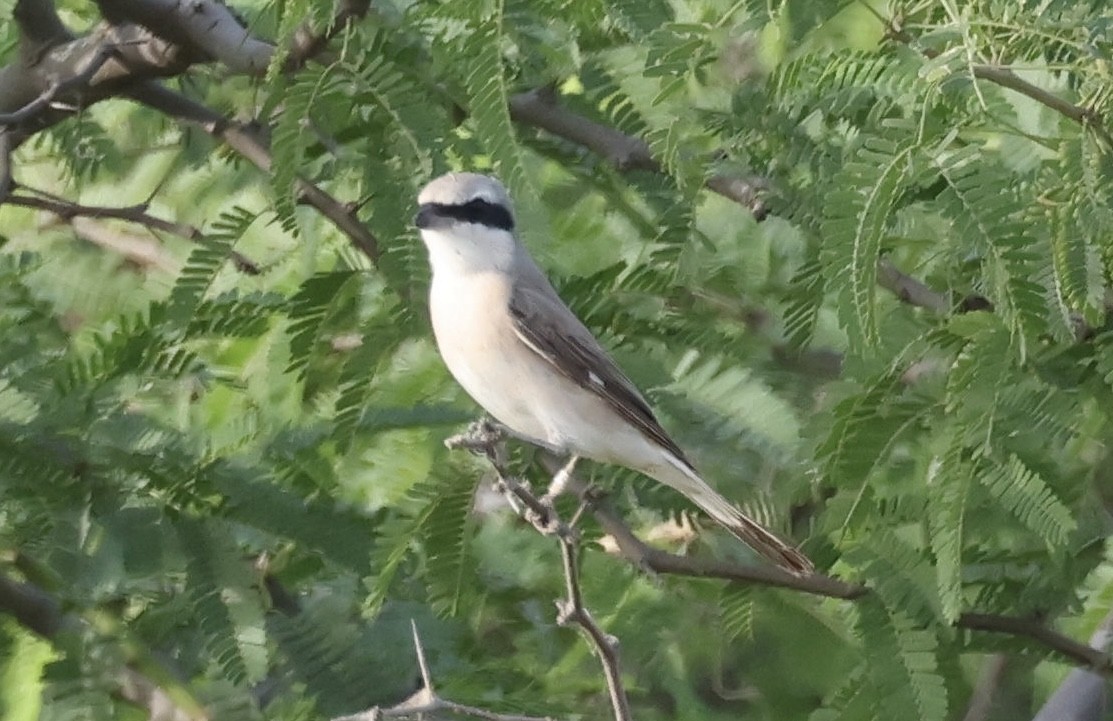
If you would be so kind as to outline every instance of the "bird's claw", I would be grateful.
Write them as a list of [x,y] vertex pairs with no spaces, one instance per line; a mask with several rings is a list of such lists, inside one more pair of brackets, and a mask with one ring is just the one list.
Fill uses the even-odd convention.
[[506,437],[506,428],[489,418],[485,417],[472,422],[464,432],[451,436],[444,441],[446,447],[453,450],[458,449],[464,449],[482,455],[491,453],[495,446]]

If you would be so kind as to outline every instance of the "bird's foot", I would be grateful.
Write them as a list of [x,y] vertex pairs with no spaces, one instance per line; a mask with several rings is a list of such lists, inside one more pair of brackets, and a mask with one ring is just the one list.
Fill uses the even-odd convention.
[[535,495],[527,482],[510,476],[499,476],[494,483],[494,488],[505,497],[512,510],[520,517],[544,535],[566,536],[572,530],[559,517],[553,504],[544,497]]
[[486,416],[471,423],[465,431],[450,437],[444,441],[446,447],[453,450],[458,449],[464,449],[480,455],[488,455],[507,435],[506,428]]

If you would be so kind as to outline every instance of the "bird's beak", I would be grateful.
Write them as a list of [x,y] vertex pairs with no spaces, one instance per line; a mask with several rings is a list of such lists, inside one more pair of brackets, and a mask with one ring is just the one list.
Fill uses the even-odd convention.
[[418,213],[414,216],[414,224],[420,229],[424,229],[432,227],[436,222],[438,218],[435,208],[432,204],[424,204],[419,207]]

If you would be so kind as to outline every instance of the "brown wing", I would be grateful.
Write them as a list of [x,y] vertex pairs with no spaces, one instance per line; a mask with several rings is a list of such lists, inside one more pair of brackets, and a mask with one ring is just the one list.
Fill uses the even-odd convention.
[[588,330],[557,297],[516,284],[511,294],[509,308],[516,334],[535,352],[547,361],[562,375],[606,401],[619,415],[686,464],[691,465],[681,450],[660,425],[651,409],[636,388]]

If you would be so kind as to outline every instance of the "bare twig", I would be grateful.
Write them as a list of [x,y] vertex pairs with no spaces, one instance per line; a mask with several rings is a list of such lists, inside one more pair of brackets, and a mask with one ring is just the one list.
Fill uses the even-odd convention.
[[[55,640],[62,632],[80,630],[86,623],[80,616],[63,612],[61,602],[48,592],[30,583],[17,581],[0,574],[0,612],[11,616],[27,629],[48,640]],[[151,718],[160,718],[175,721],[201,721],[209,717],[199,702],[180,686],[172,693],[160,686],[150,677],[130,665],[122,665],[118,670],[116,679],[120,696],[129,702],[147,709]],[[135,655],[137,650],[133,645],[125,654]],[[172,678],[165,669],[159,669],[161,676]],[[155,663],[150,659],[145,659],[148,667]]]
[[993,705],[993,701],[1005,671],[1008,666],[1008,655],[997,653],[986,659],[983,665],[977,682],[972,692],[962,721],[984,721],[989,718]]
[[434,686],[428,664],[420,638],[415,621],[411,618],[411,628],[417,661],[419,666],[419,670],[424,686],[430,693],[434,693]]
[[105,64],[111,58],[115,55],[115,48],[108,43],[100,47],[94,55],[90,58],[85,67],[73,75],[64,79],[54,81],[42,91],[39,96],[22,107],[12,112],[6,113],[0,113],[0,125],[14,125],[23,123],[45,110],[60,95],[85,86]]
[[955,624],[961,628],[999,633],[1028,638],[1072,661],[1077,665],[1087,668],[1106,677],[1113,677],[1113,660],[1108,653],[1077,641],[1057,632],[1038,620],[976,613],[963,613]]
[[[123,220],[141,225],[152,230],[164,232],[195,242],[204,239],[204,233],[198,228],[189,224],[165,220],[147,212],[147,204],[118,207],[104,206],[91,206],[74,203],[40,190],[25,188],[27,192],[34,195],[18,194],[10,196],[6,202],[11,205],[38,209],[50,212],[65,221],[70,222],[77,218],[106,218]],[[262,271],[256,263],[239,252],[233,251],[229,257],[237,269],[249,275],[259,275]]]
[[411,618],[411,627],[416,655],[423,684],[421,688],[409,697],[394,706],[386,708],[374,707],[358,714],[336,717],[331,721],[377,721],[390,718],[424,718],[426,714],[433,714],[440,711],[491,721],[555,721],[550,717],[542,717],[504,714],[477,707],[462,704],[440,697],[435,691],[431,675],[415,622]]
[[579,626],[594,648],[603,667],[615,721],[629,721],[632,717],[624,686],[622,682],[618,639],[602,630],[584,605],[579,582],[579,570],[577,560],[576,540],[569,535],[560,538],[567,597],[557,602],[559,624],[563,626],[574,625]]
[[[509,102],[511,117],[516,121],[545,131],[583,146],[600,156],[620,171],[639,170],[662,172],[660,164],[653,156],[649,146],[645,141],[576,113],[561,104],[554,90],[549,85],[512,96]],[[715,174],[706,181],[707,188],[744,206],[759,220],[767,215],[768,209],[760,195],[765,186],[763,179],[747,178]]]
[[947,314],[951,309],[951,304],[946,295],[933,290],[921,282],[897,269],[893,263],[887,258],[882,258],[878,263],[877,284],[894,294],[904,303],[929,310],[938,314]]
[[[198,124],[211,136],[224,143],[262,170],[269,172],[273,158],[265,141],[250,127],[236,123],[183,95],[152,81],[148,81],[127,92],[133,99],[179,120]],[[373,263],[377,264],[381,254],[379,240],[358,220],[353,209],[307,180],[301,179],[297,185],[301,200],[315,208],[336,225]]]
[[[592,646],[602,665],[614,717],[618,721],[630,721],[631,715],[629,704],[621,676],[618,640],[602,630],[584,604],[580,585],[577,548],[579,539],[571,524],[561,521],[552,505],[553,497],[546,494],[545,500],[540,499],[514,478],[506,468],[502,443],[504,435],[501,429],[483,420],[472,425],[466,433],[447,439],[446,444],[451,448],[465,448],[485,456],[492,465],[505,492],[524,506],[522,517],[544,535],[555,535],[560,542],[565,582],[566,597],[556,602],[558,612],[557,621],[562,626],[574,625],[579,627]],[[563,489],[573,478],[570,464],[555,470],[552,474],[564,477],[550,485],[550,489]],[[578,511],[574,520],[580,518]]]

